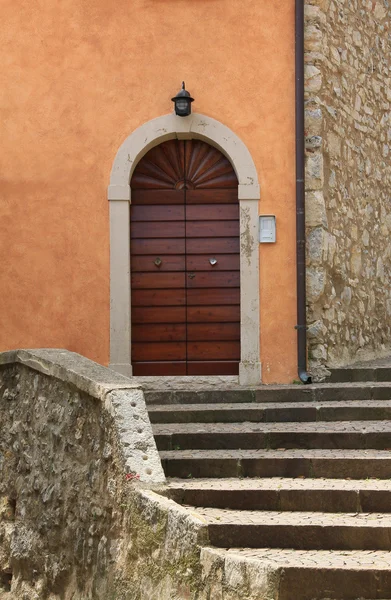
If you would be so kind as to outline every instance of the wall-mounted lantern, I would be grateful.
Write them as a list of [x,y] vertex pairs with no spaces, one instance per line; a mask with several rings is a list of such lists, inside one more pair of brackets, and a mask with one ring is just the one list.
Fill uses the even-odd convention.
[[185,82],[182,82],[182,89],[178,93],[178,94],[171,99],[174,103],[175,109],[175,115],[183,117],[191,115],[191,104],[194,100],[190,95],[190,94],[185,88]]

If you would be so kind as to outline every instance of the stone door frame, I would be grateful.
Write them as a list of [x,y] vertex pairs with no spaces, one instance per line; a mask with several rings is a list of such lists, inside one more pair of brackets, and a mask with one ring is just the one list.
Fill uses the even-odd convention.
[[187,117],[179,117],[173,114],[161,116],[144,124],[134,131],[121,145],[114,160],[108,190],[108,199],[110,203],[110,368],[128,376],[132,376],[131,357],[131,295],[130,242],[130,212],[131,194],[130,181],[136,164],[152,147],[171,139],[200,139],[219,149],[230,161],[238,179],[238,190],[240,209],[240,261],[241,311],[241,359],[239,367],[239,382],[244,385],[261,383],[260,344],[259,275],[259,250],[258,241],[260,188],[255,166],[247,147],[229,128],[212,118],[195,113]]

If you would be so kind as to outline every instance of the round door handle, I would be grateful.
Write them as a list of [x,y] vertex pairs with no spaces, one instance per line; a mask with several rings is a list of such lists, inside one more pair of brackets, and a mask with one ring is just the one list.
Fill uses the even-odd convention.
[[161,261],[160,257],[157,257],[154,262],[154,264],[158,267],[160,267],[162,263],[162,259]]
[[210,258],[209,257],[209,261],[211,265],[211,266],[215,266],[217,263],[218,262],[216,258],[214,257]]
[[195,274],[194,273],[190,273],[189,272],[188,277],[191,279],[195,278]]

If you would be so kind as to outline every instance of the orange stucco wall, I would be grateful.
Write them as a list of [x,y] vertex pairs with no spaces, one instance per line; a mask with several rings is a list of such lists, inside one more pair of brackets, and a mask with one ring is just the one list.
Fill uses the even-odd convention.
[[0,82],[1,141],[0,146],[0,188],[1,204],[0,275],[1,305],[0,350],[22,347],[66,347],[106,365],[109,359],[109,224],[106,192],[113,158],[123,139],[139,125],[172,110],[170,99],[178,90],[183,78],[195,99],[194,110],[220,120],[239,135],[250,150],[258,170],[261,187],[260,213],[277,215],[277,244],[261,246],[261,340],[264,381],[290,382],[296,375],[296,347],[294,133],[294,0],[121,0],[62,0],[58,3],[51,0],[2,0]]

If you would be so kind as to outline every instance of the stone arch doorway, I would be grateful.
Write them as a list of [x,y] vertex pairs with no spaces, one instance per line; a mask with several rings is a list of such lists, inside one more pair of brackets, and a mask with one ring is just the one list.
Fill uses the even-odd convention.
[[239,380],[241,384],[255,384],[261,381],[259,309],[259,260],[258,237],[258,204],[260,193],[256,170],[250,154],[241,140],[228,128],[214,119],[197,113],[185,118],[179,118],[174,115],[163,116],[146,123],[129,136],[120,147],[113,164],[108,192],[110,204],[110,258],[111,280],[110,327],[110,365],[114,370],[132,376],[131,351],[132,343],[131,326],[130,243],[130,216],[131,192],[130,181],[138,163],[149,150],[168,140],[201,140],[220,151],[233,167],[238,183],[237,191],[239,203],[240,233],[240,347]]
[[229,161],[219,150],[200,140],[183,140],[173,139],[154,147],[137,164],[130,183],[132,196],[130,215],[131,230],[130,241],[131,267],[131,358],[134,375],[150,376],[201,375],[238,375],[240,356],[240,250],[238,184],[236,175]]

